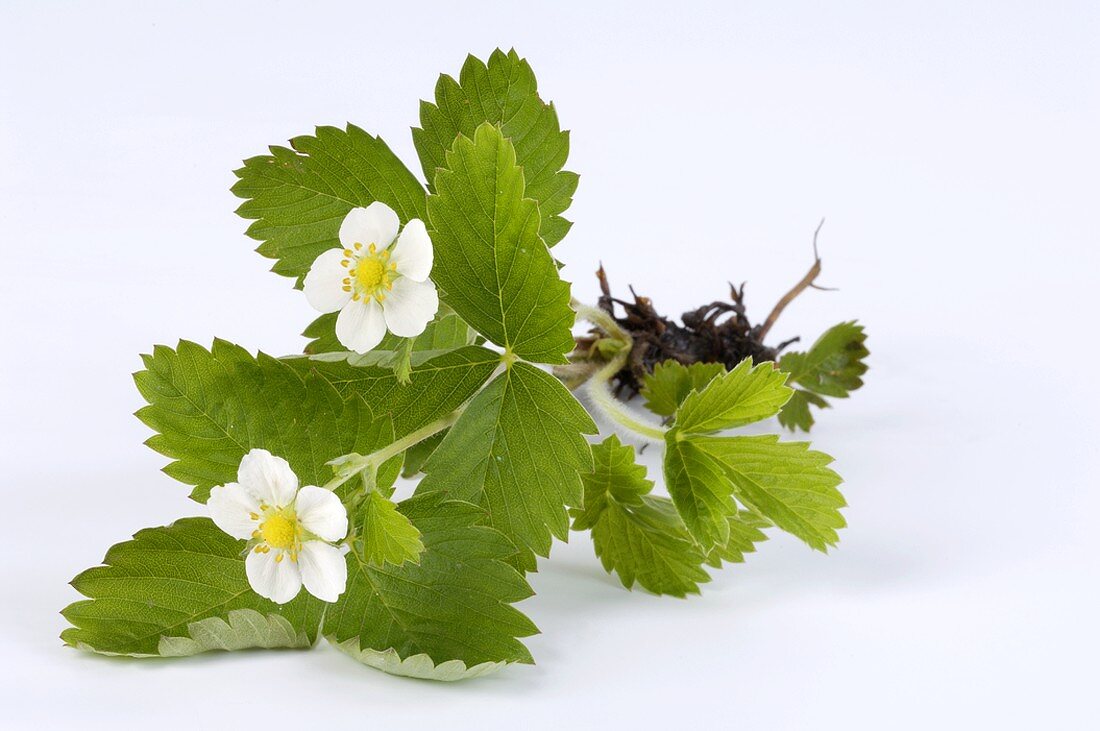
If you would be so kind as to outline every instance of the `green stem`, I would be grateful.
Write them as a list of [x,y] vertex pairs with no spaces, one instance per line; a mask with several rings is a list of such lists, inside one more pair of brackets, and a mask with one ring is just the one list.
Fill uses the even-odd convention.
[[600,328],[612,339],[620,341],[621,346],[612,359],[596,371],[584,386],[591,401],[602,413],[619,426],[646,439],[663,441],[667,429],[639,418],[632,409],[619,400],[611,393],[609,382],[626,364],[632,350],[633,339],[606,311],[572,300],[571,305],[579,317],[588,321]]
[[384,447],[367,455],[351,455],[344,461],[340,463],[340,473],[324,485],[325,489],[334,490],[367,470],[376,470],[388,460],[424,440],[450,427],[458,420],[465,408],[465,404],[453,412],[416,430]]

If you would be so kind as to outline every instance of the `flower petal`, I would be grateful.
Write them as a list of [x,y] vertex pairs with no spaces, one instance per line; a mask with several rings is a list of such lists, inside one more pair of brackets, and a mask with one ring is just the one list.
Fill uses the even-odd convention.
[[387,248],[397,235],[400,222],[396,213],[388,206],[380,202],[375,202],[364,208],[353,208],[344,219],[339,230],[339,239],[344,248],[353,248],[356,242],[367,248],[373,242],[379,250]]
[[211,489],[207,504],[212,521],[222,530],[236,539],[249,539],[258,527],[259,501],[238,484],[232,483],[224,486],[216,486]]
[[382,303],[386,324],[391,332],[402,337],[411,337],[421,334],[437,312],[439,305],[438,293],[432,281],[418,282],[402,276],[394,282],[393,287]]
[[344,290],[344,280],[349,278],[349,269],[340,263],[347,258],[342,249],[331,249],[318,256],[304,279],[303,289],[308,302],[315,309],[323,313],[337,312],[351,299],[351,292]]
[[341,540],[348,534],[348,519],[345,507],[338,497],[330,490],[313,486],[304,486],[298,493],[295,505],[295,510],[298,520],[305,529],[326,541],[333,542]]
[[338,341],[349,349],[360,354],[368,352],[378,345],[386,333],[386,325],[381,306],[373,298],[368,301],[352,300],[341,310],[336,323],[335,331]]
[[346,559],[338,548],[321,541],[308,541],[303,544],[298,559],[302,580],[307,591],[314,596],[326,602],[335,602],[346,589],[347,575]]
[[284,604],[296,597],[302,585],[302,575],[298,564],[282,551],[272,550],[261,552],[249,551],[246,561],[246,574],[250,585],[256,593],[279,604]]
[[392,259],[398,273],[414,281],[421,282],[427,279],[432,269],[434,256],[432,243],[428,234],[424,223],[418,219],[413,219],[406,224],[399,237],[392,253]]
[[263,449],[253,449],[242,458],[238,472],[238,483],[257,500],[274,507],[285,507],[293,501],[298,488],[298,479],[285,459],[275,456]]

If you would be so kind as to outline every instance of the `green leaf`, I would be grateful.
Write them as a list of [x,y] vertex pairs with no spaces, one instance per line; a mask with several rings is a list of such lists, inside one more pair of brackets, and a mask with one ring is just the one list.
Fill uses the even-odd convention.
[[468,346],[433,357],[412,369],[409,385],[402,385],[392,370],[375,366],[354,366],[346,362],[319,362],[304,358],[297,358],[287,361],[297,372],[314,374],[331,385],[341,398],[355,401],[369,407],[376,415],[387,414],[392,419],[395,438],[401,438],[455,410],[473,396],[500,364],[500,354],[479,346]]
[[381,566],[386,563],[398,566],[408,561],[418,563],[424,548],[420,532],[405,515],[399,512],[396,505],[379,491],[375,489],[367,495],[356,519],[359,538],[353,546],[362,561],[374,566]]
[[803,442],[779,442],[776,435],[731,437],[693,437],[688,440],[699,453],[707,456],[724,473],[738,500],[782,529],[798,537],[815,549],[824,551],[838,541],[837,530],[847,525],[839,509],[847,505],[837,487],[841,482],[840,476],[827,466],[834,460],[829,455],[809,449],[810,444]]
[[538,232],[549,247],[559,243],[572,225],[559,215],[569,207],[578,182],[577,174],[562,170],[569,152],[569,133],[560,129],[555,110],[538,96],[536,80],[528,62],[511,49],[507,54],[498,49],[491,55],[487,64],[472,56],[467,58],[457,82],[449,75],[441,75],[435,89],[436,103],[422,101],[420,110],[421,128],[413,128],[413,139],[430,189],[438,168],[447,166],[446,157],[458,136],[473,137],[476,129],[485,122],[500,126],[516,150],[517,163],[524,171],[528,197],[537,201],[542,215]]
[[839,324],[826,331],[807,352],[793,352],[785,354],[779,364],[781,370],[790,374],[791,381],[814,393],[824,396],[843,398],[862,386],[861,376],[869,369],[863,360],[870,354],[865,345],[866,335],[862,326],[853,321]]
[[809,405],[823,409],[829,407],[829,403],[823,396],[845,398],[862,386],[862,375],[869,369],[863,360],[870,354],[865,345],[866,335],[862,326],[853,321],[836,325],[824,333],[807,352],[790,352],[779,361],[779,368],[790,375],[790,382],[801,386],[779,415],[779,422],[787,429],[809,431],[814,422]]
[[664,475],[667,489],[677,510],[691,534],[704,550],[726,545],[730,537],[730,527],[728,516],[736,514],[737,508],[732,498],[732,486],[719,465],[709,456],[700,450],[695,439],[683,434],[677,429],[671,429],[666,436],[666,447],[664,461]]
[[792,397],[778,414],[778,419],[781,425],[793,431],[797,429],[808,432],[816,421],[809,408],[811,404],[822,409],[830,407],[829,401],[813,393],[800,389],[794,389]]
[[701,390],[715,378],[727,371],[721,363],[696,363],[686,366],[674,360],[667,360],[657,363],[652,373],[647,375],[644,381],[641,394],[650,410],[659,415],[668,417],[673,416],[690,392]]
[[723,545],[716,546],[708,553],[707,563],[716,568],[721,566],[722,562],[739,563],[744,562],[746,553],[755,552],[755,544],[768,539],[762,529],[772,526],[770,522],[751,511],[742,510],[728,516],[730,531],[728,541]]
[[325,462],[350,452],[369,453],[393,441],[393,433],[382,408],[375,416],[362,400],[345,401],[333,386],[310,371],[297,372],[289,363],[264,355],[253,357],[242,348],[217,339],[209,351],[194,343],[181,341],[175,350],[162,346],[155,347],[152,355],[142,356],[147,369],[134,375],[137,387],[149,405],[136,412],[139,419],[158,433],[145,442],[152,449],[174,460],[163,471],[193,488],[191,497],[205,503],[211,486],[234,483],[241,458],[252,448],[264,448],[287,460],[303,484],[323,485],[334,475]]
[[591,470],[591,451],[583,435],[597,430],[589,415],[557,379],[529,364],[516,362],[475,396],[425,466],[426,475],[418,487],[418,492],[442,491],[450,497],[482,506],[490,516],[488,524],[500,531],[521,549],[516,564],[529,571],[535,568],[534,554],[548,557],[553,536],[566,541],[569,525],[566,507],[580,505],[583,493],[580,473]]
[[408,449],[405,453],[405,458],[401,476],[407,478],[413,477],[420,473],[428,459],[445,437],[449,430],[443,430],[419,442]]
[[60,635],[67,645],[105,654],[139,656],[180,656],[216,649],[233,650],[254,647],[310,647],[316,638],[325,603],[304,592],[287,604],[278,605],[257,595],[248,585],[242,553],[245,543],[222,532],[207,518],[184,518],[166,527],[141,530],[131,540],[112,547],[104,559],[105,565],[85,570],[71,584],[88,599],[73,603],[61,612],[73,626]]
[[705,557],[695,544],[671,502],[666,498],[648,495],[653,485],[645,476],[645,468],[635,463],[634,448],[622,445],[615,435],[593,447],[594,470],[582,475],[584,486],[584,507],[570,511],[574,517],[574,530],[591,529],[595,552],[607,571],[617,573],[624,587],[631,588],[636,583],[652,593],[679,596],[699,592],[698,584],[711,578],[701,567]]
[[747,358],[727,373],[715,378],[701,390],[689,393],[678,410],[675,422],[680,431],[690,433],[707,433],[733,428],[774,416],[791,397],[791,389],[785,385],[787,375],[777,370],[772,362],[764,362],[754,367],[751,360]]
[[298,287],[316,258],[327,249],[338,247],[338,229],[349,210],[379,201],[393,209],[403,224],[414,218],[426,220],[424,188],[383,141],[352,125],[345,130],[333,127],[317,127],[315,136],[301,136],[290,140],[291,148],[272,146],[269,154],[250,158],[235,173],[239,179],[232,189],[234,194],[247,200],[236,211],[241,217],[255,221],[247,230],[247,236],[262,242],[257,251],[264,256],[276,260],[273,272],[296,278]]
[[359,660],[387,672],[445,679],[488,671],[508,662],[531,663],[531,655],[518,639],[538,633],[532,622],[510,605],[534,594],[523,576],[506,562],[516,549],[499,533],[481,524],[486,515],[474,505],[447,500],[438,492],[405,500],[398,508],[421,532],[425,549],[419,564],[373,566],[353,552],[347,556],[349,572],[347,590],[326,612],[323,633],[330,641]]
[[538,233],[540,214],[537,202],[526,196],[523,169],[516,164],[516,152],[498,128],[486,123],[477,128],[472,138],[459,137],[446,157],[446,167],[436,171],[436,193],[428,198],[429,225],[435,249],[434,281],[440,286],[442,300],[485,337],[530,362],[566,363],[565,354],[575,346],[571,331],[574,320],[569,285],[560,279],[556,264]]

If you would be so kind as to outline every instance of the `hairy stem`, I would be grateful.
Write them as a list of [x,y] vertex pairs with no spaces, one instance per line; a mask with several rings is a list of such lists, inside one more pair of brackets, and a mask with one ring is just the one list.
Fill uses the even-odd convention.
[[624,366],[631,352],[633,344],[632,338],[606,311],[573,300],[571,304],[579,317],[588,321],[604,331],[610,339],[617,341],[618,350],[609,361],[589,376],[584,388],[592,404],[598,408],[607,418],[623,428],[647,440],[663,440],[667,430],[655,424],[649,423],[636,414],[633,410],[615,397],[610,388],[609,382]]

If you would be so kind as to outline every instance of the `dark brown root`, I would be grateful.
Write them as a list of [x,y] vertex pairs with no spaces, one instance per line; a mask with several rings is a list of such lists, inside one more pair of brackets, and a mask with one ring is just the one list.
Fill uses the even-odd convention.
[[[744,299],[745,283],[737,286],[730,284],[730,300],[713,302],[682,314],[680,324],[658,314],[650,298],[638,295],[631,286],[632,302],[612,296],[606,273],[602,265],[597,273],[602,293],[597,303],[633,340],[633,347],[625,365],[614,377],[615,393],[626,399],[639,392],[645,377],[659,363],[670,360],[685,364],[718,362],[731,369],[747,357],[755,363],[777,360],[781,352],[800,338],[793,338],[770,348],[763,340],[786,306],[808,287],[823,289],[814,283],[822,268],[816,244],[820,223],[814,235],[814,263],[808,273],[776,305],[762,324],[753,325],[746,314]],[[600,357],[592,350],[602,334],[594,330],[592,335],[577,338],[576,361]]]

